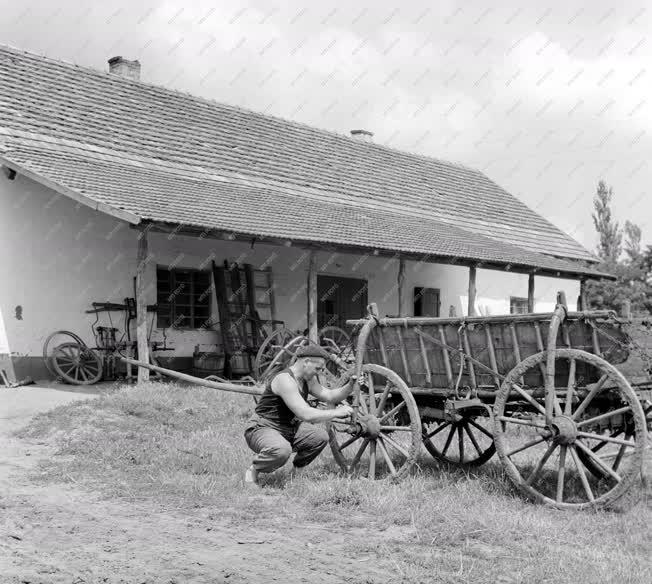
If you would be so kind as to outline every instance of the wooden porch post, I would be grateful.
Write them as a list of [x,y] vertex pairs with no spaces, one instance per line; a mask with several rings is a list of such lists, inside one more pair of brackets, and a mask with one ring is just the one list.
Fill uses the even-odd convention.
[[405,272],[406,262],[402,257],[399,261],[399,268],[397,281],[398,285],[398,316],[407,316],[407,312],[405,306]]
[[535,277],[534,273],[530,273],[528,279],[528,312],[533,313],[535,309],[535,299],[534,295],[535,291]]
[[308,308],[307,312],[308,336],[311,341],[317,343],[319,342],[318,335],[317,308],[318,300],[316,258],[316,252],[311,249],[309,259],[309,264],[307,286],[307,292]]
[[586,280],[582,279],[580,282],[580,291],[578,311],[584,311],[589,310],[589,308],[586,287]]
[[475,316],[476,285],[476,274],[477,270],[476,266],[471,266],[469,269],[469,275],[468,298],[468,303],[467,316]]
[[[145,279],[146,261],[148,253],[147,230],[141,230],[139,234],[138,243],[138,252],[137,257],[138,261],[136,277],[136,299],[137,321],[137,337],[138,359],[142,362],[149,363],[149,348],[147,338],[147,304],[145,296]],[[139,366],[138,371],[138,382],[149,381],[149,370]]]

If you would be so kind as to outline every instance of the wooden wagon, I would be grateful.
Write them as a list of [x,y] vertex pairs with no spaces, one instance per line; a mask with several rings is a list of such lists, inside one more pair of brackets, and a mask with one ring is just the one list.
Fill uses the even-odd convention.
[[646,417],[652,399],[648,371],[642,371],[645,380],[634,389],[617,367],[630,359],[631,345],[625,322],[609,311],[570,312],[560,303],[554,313],[462,318],[379,318],[372,307],[368,318],[346,323],[354,328],[357,342],[355,371],[362,379],[353,399],[356,420],[351,425],[333,424],[330,429],[331,445],[336,460],[346,471],[366,474],[369,478],[404,477],[417,461],[423,443],[432,456],[453,466],[468,467],[484,464],[497,452],[507,475],[522,492],[536,500],[559,507],[583,508],[609,505],[625,493],[640,476],[647,438]]
[[[496,452],[506,473],[520,491],[541,502],[563,508],[589,508],[609,505],[621,497],[640,477],[647,440],[647,414],[652,410],[652,380],[641,361],[635,390],[619,368],[631,362],[633,344],[627,329],[628,323],[609,311],[569,312],[561,301],[553,313],[461,318],[379,318],[372,304],[367,318],[349,321],[356,347],[354,363],[339,350],[332,353],[331,373],[340,373],[339,384],[355,372],[357,379],[350,401],[355,411],[350,422],[329,424],[330,445],[336,462],[347,472],[375,479],[401,480],[418,462],[423,444],[433,457],[455,467],[468,468],[486,463]],[[201,379],[131,360],[136,365],[215,389],[260,395],[262,385],[245,385],[218,379]],[[292,358],[297,339],[275,354],[275,363]]]

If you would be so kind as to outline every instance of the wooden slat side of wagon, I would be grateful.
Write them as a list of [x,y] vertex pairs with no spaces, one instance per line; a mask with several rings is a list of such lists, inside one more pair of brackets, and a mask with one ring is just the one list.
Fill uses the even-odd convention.
[[336,459],[348,471],[367,472],[370,477],[402,477],[418,459],[421,440],[433,456],[452,465],[467,467],[487,462],[496,450],[506,471],[518,488],[535,499],[559,507],[583,508],[609,505],[622,496],[639,477],[646,440],[645,408],[649,410],[649,373],[639,365],[637,394],[618,368],[631,367],[632,349],[630,323],[607,311],[568,312],[562,304],[553,313],[463,318],[379,318],[372,310],[368,318],[347,323],[357,333],[356,372],[362,380],[354,402],[357,413],[357,430],[336,425],[331,428],[331,445]]

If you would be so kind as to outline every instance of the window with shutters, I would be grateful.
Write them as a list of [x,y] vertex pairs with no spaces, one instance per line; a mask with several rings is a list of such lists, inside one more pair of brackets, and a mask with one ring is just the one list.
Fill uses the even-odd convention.
[[438,289],[423,287],[414,287],[414,316],[417,317],[421,316],[425,317],[429,316],[436,317],[440,316],[440,290]]

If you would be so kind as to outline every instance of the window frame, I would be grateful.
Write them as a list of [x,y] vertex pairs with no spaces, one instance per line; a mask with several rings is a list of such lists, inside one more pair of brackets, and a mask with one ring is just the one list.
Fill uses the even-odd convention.
[[[158,319],[162,317],[157,310],[156,320],[156,329],[170,329],[184,331],[198,331],[210,329],[215,323],[212,307],[212,296],[210,292],[213,288],[211,270],[204,270],[196,268],[174,267],[163,265],[156,265],[156,280],[157,306],[167,306],[168,310],[164,317],[170,322],[165,326]],[[189,303],[182,303],[182,308],[189,308],[191,314],[185,317],[191,326],[174,325],[177,318],[177,302],[169,297],[178,287],[181,282],[176,282],[176,273],[185,273],[189,275],[189,290],[183,293],[189,296]],[[158,275],[160,271],[167,272],[169,279],[169,290],[166,302],[160,302],[161,293],[159,287],[162,282]],[[196,291],[197,281],[197,274],[207,276],[207,288],[202,291]],[[196,316],[195,311],[198,307],[207,308],[207,317]],[[205,292],[207,292],[206,304],[197,304],[195,300]],[[199,319],[203,321],[203,326],[194,326]]]

